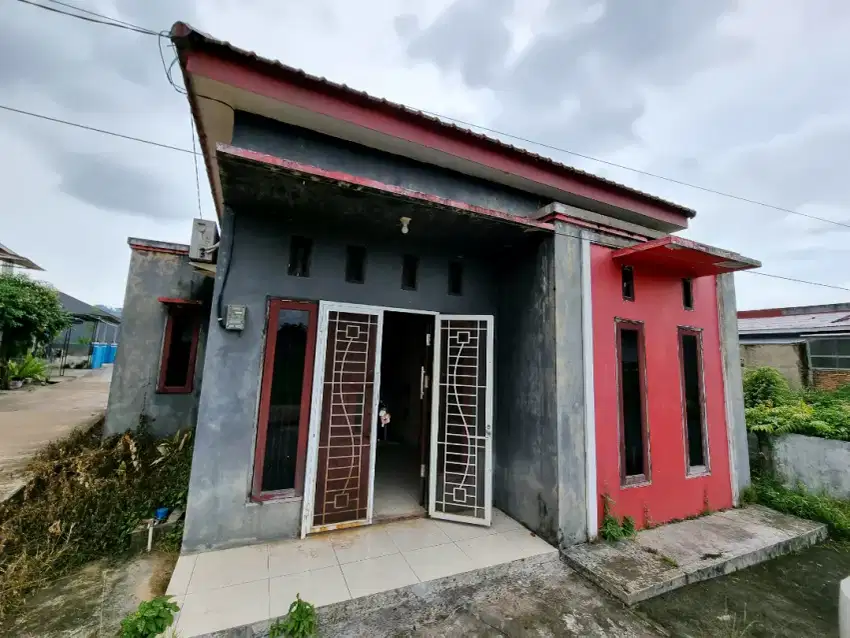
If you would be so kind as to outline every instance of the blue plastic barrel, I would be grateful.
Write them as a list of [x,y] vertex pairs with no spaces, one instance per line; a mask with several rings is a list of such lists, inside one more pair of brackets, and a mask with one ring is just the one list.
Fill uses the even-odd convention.
[[100,343],[92,343],[91,369],[100,369],[104,363],[106,351],[106,344]]
[[117,348],[117,344],[107,344],[106,347],[104,363],[113,364],[115,360]]

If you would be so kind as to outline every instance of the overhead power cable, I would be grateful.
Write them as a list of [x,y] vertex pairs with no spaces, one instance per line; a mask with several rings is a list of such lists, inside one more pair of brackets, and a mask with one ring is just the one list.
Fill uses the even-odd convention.
[[[31,0],[17,0],[19,2],[48,11],[93,23],[114,27],[146,35],[160,36],[158,32],[134,25],[105,16],[100,16],[106,19],[99,19],[83,15],[72,13],[38,3]],[[95,15],[101,15],[93,12],[75,7],[76,10]],[[56,2],[56,4],[61,4],[64,6],[73,6],[64,3]],[[51,2],[56,0],[47,0]]]

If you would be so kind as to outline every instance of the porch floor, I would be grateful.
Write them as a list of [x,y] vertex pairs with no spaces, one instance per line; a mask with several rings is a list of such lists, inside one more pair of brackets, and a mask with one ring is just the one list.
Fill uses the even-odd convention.
[[600,542],[574,546],[565,552],[566,563],[629,606],[686,585],[730,573],[787,553],[808,547],[826,539],[827,527],[822,524],[790,516],[759,506],[749,506],[744,508],[715,513],[701,518],[670,524],[639,532],[635,539],[616,542]]
[[557,555],[557,550],[495,508],[490,528],[422,518],[382,524],[313,536],[303,540],[290,540],[180,556],[166,593],[172,594],[181,608],[176,625],[177,633],[185,638],[284,616],[297,595],[319,607],[539,555]]

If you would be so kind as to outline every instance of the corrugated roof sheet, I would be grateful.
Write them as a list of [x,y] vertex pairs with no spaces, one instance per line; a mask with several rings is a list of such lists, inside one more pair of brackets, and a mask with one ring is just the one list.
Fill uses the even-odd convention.
[[[235,54],[246,57],[258,63],[269,65],[278,69],[350,94],[379,105],[391,108],[453,130],[538,161],[544,162],[560,169],[564,169],[584,178],[601,182],[639,196],[676,209],[688,217],[694,217],[697,212],[693,209],[652,194],[562,163],[550,158],[502,141],[496,138],[456,124],[402,104],[374,96],[363,91],[330,80],[324,77],[310,74],[301,69],[287,65],[279,61],[263,57],[253,51],[242,49],[227,41],[220,40],[185,23],[177,22],[172,26],[171,37],[175,44],[182,38],[196,38],[207,44],[223,47]],[[181,33],[181,28],[188,30],[187,34]]]
[[755,333],[768,334],[775,334],[821,332],[850,332],[850,314],[846,312],[837,312],[757,318],[744,318],[738,319],[738,329],[741,334],[751,334]]

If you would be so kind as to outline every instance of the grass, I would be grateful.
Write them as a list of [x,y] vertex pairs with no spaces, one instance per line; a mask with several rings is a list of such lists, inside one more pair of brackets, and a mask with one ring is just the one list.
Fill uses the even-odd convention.
[[742,493],[742,501],[752,503],[757,503],[784,513],[827,524],[832,538],[846,541],[850,540],[850,502],[834,498],[824,494],[816,494],[808,491],[800,485],[794,488],[786,488],[775,478],[768,476],[754,476],[751,486]]

